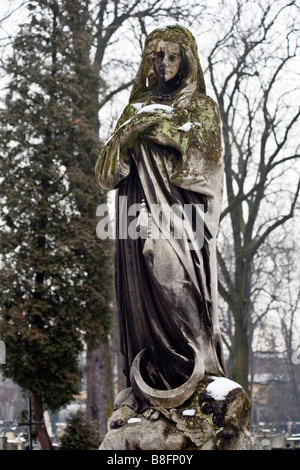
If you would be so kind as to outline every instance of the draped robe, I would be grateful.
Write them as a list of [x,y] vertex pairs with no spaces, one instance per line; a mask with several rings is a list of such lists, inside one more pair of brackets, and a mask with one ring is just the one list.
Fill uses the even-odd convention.
[[[218,107],[214,101],[203,93],[195,92],[180,108],[174,102],[170,107],[151,102],[148,93],[126,107],[113,135],[101,151],[96,167],[97,179],[102,188],[109,190],[117,189],[116,202],[125,200],[121,196],[127,196],[127,207],[145,201],[149,221],[156,222],[157,214],[151,209],[159,205],[167,208],[177,204],[184,211],[185,204],[204,208],[203,244],[187,250],[187,235],[183,232],[183,238],[177,239],[173,237],[154,239],[150,235],[145,239],[120,238],[119,228],[119,213],[123,217],[122,208],[116,207],[117,227],[115,269],[116,292],[122,354],[124,358],[124,372],[127,379],[127,386],[131,388],[130,370],[134,360],[139,353],[144,352],[140,365],[143,380],[151,387],[158,390],[171,390],[183,384],[193,373],[196,354],[202,363],[204,375],[225,375],[225,369],[218,321],[217,297],[216,239],[221,205],[223,182],[223,168]],[[136,408],[142,410],[150,404],[140,396]],[[133,220],[129,216],[128,224]]]

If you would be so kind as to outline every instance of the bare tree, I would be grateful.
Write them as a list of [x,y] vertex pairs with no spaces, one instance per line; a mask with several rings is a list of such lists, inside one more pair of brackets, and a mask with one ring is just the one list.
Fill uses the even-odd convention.
[[297,249],[294,242],[290,248],[284,252],[282,263],[285,268],[280,280],[281,286],[280,292],[284,289],[284,301],[276,298],[278,305],[276,310],[280,321],[280,328],[283,341],[283,347],[286,363],[286,367],[291,389],[291,400],[294,416],[299,415],[300,407],[300,394],[299,371],[299,364],[294,359],[294,353],[300,346],[300,335],[299,308],[300,302],[299,273],[298,260],[295,256]]
[[[262,286],[255,285],[258,280],[255,276],[255,264],[267,240],[289,220],[294,217],[300,188],[300,182],[296,167],[299,157],[299,150],[296,138],[296,126],[299,121],[299,107],[295,103],[296,95],[295,76],[293,70],[296,66],[297,43],[296,38],[296,2],[235,0],[229,2],[223,1],[222,28],[208,56],[208,70],[215,96],[218,102],[222,121],[225,165],[226,203],[221,217],[224,242],[222,247],[222,234],[220,238],[218,257],[220,270],[219,291],[229,307],[234,319],[233,358],[232,376],[248,390],[248,376],[250,319],[255,322],[255,310],[261,301],[261,296],[255,299],[257,292],[262,292]],[[228,238],[233,241],[228,249]],[[268,301],[261,310],[268,308]],[[232,11],[225,10],[229,5]]]
[[[299,389],[300,391],[298,356],[297,350],[300,344],[300,333],[299,302],[300,295],[299,286],[299,271],[298,260],[295,254],[299,245],[296,226],[300,219],[296,217],[274,234],[266,241],[258,259],[254,261],[255,271],[253,275],[255,285],[259,294],[260,304],[263,308],[256,308],[250,322],[253,334],[252,347],[253,351],[250,355],[250,388],[252,395],[254,415],[267,422],[286,428],[287,421],[296,421],[299,414]],[[285,407],[282,406],[282,398],[284,394]],[[257,303],[255,298],[254,305]]]

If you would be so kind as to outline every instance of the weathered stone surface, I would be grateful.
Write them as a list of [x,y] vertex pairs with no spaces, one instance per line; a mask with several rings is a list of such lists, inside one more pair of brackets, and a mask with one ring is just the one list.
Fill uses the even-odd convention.
[[126,405],[115,411],[108,423],[108,432],[99,450],[249,450],[255,450],[257,446],[250,430],[250,422],[251,404],[249,399],[242,387],[228,379],[218,377],[206,377],[199,385],[192,397],[181,407],[169,410],[157,407],[149,409],[144,414],[138,414]]
[[[224,180],[224,166],[221,137],[220,113],[216,102],[206,94],[204,77],[197,50],[197,43],[190,31],[179,25],[172,25],[153,30],[146,39],[141,63],[136,76],[128,104],[119,119],[113,134],[101,150],[96,166],[97,181],[104,190],[116,190],[116,239],[115,274],[116,296],[124,374],[136,400],[135,412],[141,413],[149,407],[178,408],[195,393],[198,383],[207,373],[225,377],[226,372],[218,314],[216,246]],[[131,217],[139,213],[135,224]],[[100,238],[105,233],[99,229]]]
[[152,421],[140,415],[140,422],[132,423],[128,423],[123,427],[109,431],[104,441],[101,445],[100,450],[180,450],[186,446],[187,439],[183,433],[176,429],[176,426],[161,417],[157,421]]

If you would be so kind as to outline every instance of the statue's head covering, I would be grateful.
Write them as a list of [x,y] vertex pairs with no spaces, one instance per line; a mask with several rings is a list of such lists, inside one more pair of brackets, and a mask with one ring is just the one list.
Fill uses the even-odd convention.
[[130,97],[130,101],[136,100],[141,96],[150,91],[157,83],[157,75],[154,68],[154,57],[158,42],[162,41],[173,42],[180,46],[182,56],[185,62],[185,66],[186,72],[179,87],[178,94],[190,95],[197,91],[206,95],[205,83],[203,73],[198,55],[197,44],[195,38],[188,29],[179,25],[171,25],[163,28],[156,29],[150,33],[146,39],[141,63],[134,82]]

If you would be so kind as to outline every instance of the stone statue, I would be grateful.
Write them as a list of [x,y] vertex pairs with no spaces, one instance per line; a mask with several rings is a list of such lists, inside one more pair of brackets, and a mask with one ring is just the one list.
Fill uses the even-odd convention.
[[216,238],[222,199],[223,169],[219,113],[216,103],[207,96],[195,39],[187,29],[177,25],[155,30],[147,37],[141,64],[134,83],[129,102],[117,124],[115,131],[101,151],[96,167],[97,179],[101,187],[107,190],[117,189],[115,275],[121,344],[127,387],[116,396],[114,411],[108,423],[108,432],[99,449],[108,450],[254,449],[255,444],[250,431],[250,401],[240,385],[227,379],[218,320],[217,297]]
[[[223,182],[223,167],[218,106],[206,93],[204,79],[199,60],[195,38],[187,29],[177,25],[154,30],[146,39],[143,56],[132,90],[129,102],[117,124],[115,131],[101,151],[96,167],[97,179],[101,187],[107,190],[117,189],[117,221],[115,274],[121,345],[128,388],[120,393],[116,400],[116,409],[125,405],[139,413],[156,406],[168,409],[180,406],[195,392],[198,383],[206,376],[225,376],[225,369],[218,320],[217,301],[216,237],[221,206]],[[133,206],[141,208],[136,224],[141,232],[139,237],[128,236],[127,229],[132,221],[126,217],[121,221],[127,208]],[[185,228],[177,237],[173,235],[180,220],[185,220]],[[193,237],[197,217],[201,222],[201,237]],[[171,229],[171,236],[165,236],[166,226],[161,220],[167,220]],[[192,218],[185,217],[185,208],[192,208]],[[158,236],[150,236],[155,231]]]

